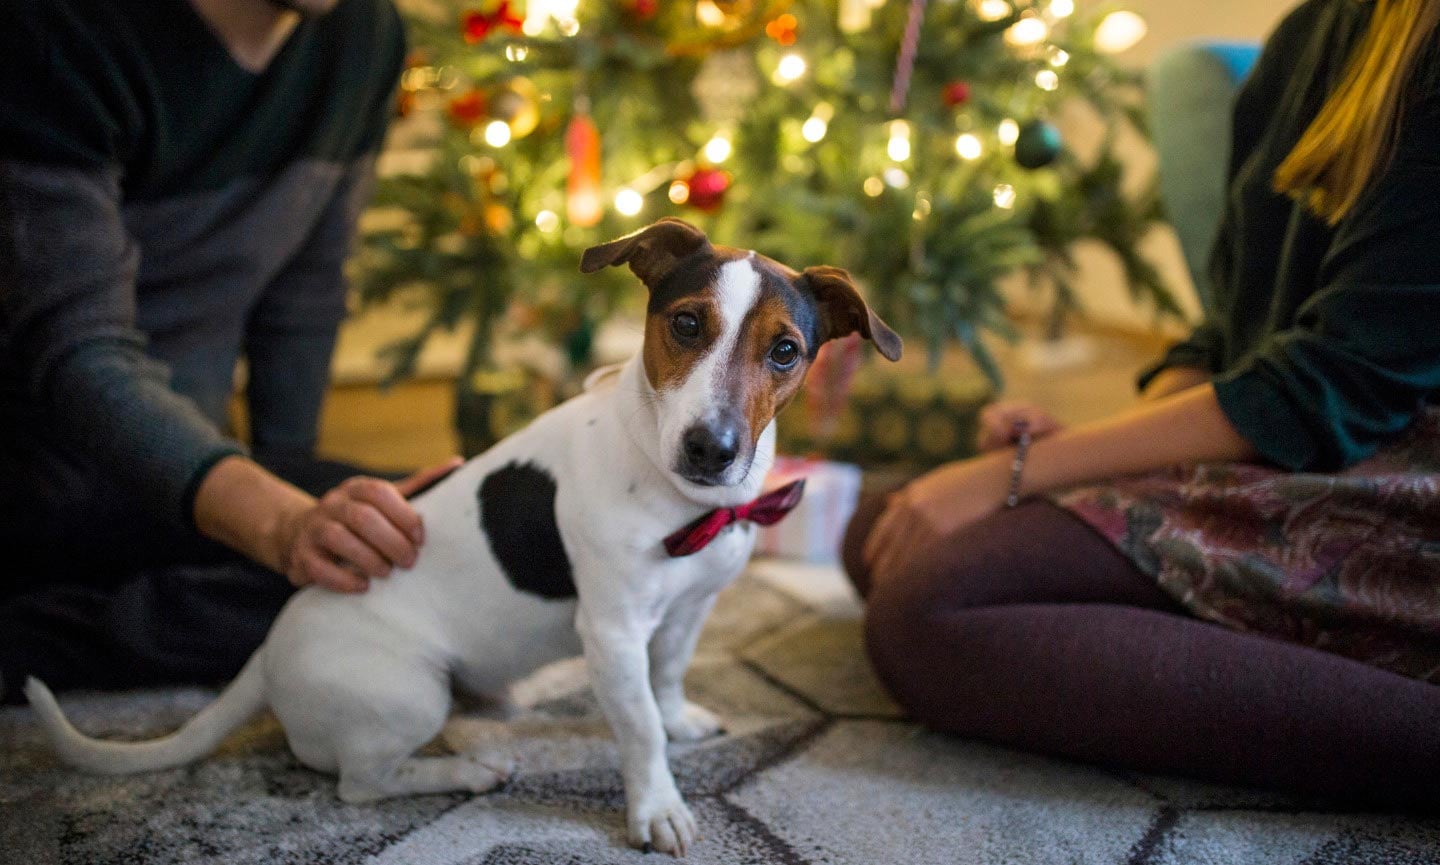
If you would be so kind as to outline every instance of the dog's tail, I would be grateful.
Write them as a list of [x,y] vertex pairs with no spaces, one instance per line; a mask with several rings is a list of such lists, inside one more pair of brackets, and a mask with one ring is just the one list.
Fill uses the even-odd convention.
[[212,753],[226,736],[266,707],[261,656],[263,649],[252,656],[239,675],[215,700],[174,733],[155,740],[140,742],[116,742],[94,739],[79,732],[65,717],[52,692],[43,682],[32,677],[26,681],[25,693],[45,733],[63,761],[77,768],[100,774],[125,774],[164,769],[186,764]]

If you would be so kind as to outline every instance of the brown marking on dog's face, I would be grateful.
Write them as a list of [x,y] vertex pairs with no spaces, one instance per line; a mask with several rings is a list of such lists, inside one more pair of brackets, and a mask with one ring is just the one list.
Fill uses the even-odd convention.
[[763,279],[759,298],[744,320],[729,364],[723,365],[724,373],[719,384],[722,398],[739,406],[746,419],[753,448],[761,433],[798,392],[813,357],[810,345],[781,294]]
[[[647,377],[652,387],[659,392],[671,391],[680,387],[692,374],[695,367],[718,336],[717,323],[718,310],[712,298],[704,291],[682,296],[662,309],[647,312],[642,358]],[[698,330],[696,336],[688,337],[680,319],[686,315],[695,320]]]
[[587,251],[581,268],[587,271],[627,262],[650,289],[642,361],[648,381],[655,391],[662,452],[676,474],[697,486],[733,486],[748,479],[758,442],[778,413],[794,398],[822,342],[857,331],[873,341],[885,356],[895,360],[900,351],[900,339],[868,308],[844,271],[834,268],[810,268],[802,274],[754,252],[713,246],[692,226],[672,219]]

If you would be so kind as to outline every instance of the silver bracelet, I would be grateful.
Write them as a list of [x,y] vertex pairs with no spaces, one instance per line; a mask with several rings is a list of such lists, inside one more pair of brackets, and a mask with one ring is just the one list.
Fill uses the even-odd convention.
[[1011,466],[1011,472],[1009,488],[1005,503],[1005,508],[1013,508],[1017,506],[1020,500],[1020,491],[1022,475],[1025,463],[1032,440],[1028,421],[1020,420],[1013,425],[1013,437],[1016,443],[1016,451]]

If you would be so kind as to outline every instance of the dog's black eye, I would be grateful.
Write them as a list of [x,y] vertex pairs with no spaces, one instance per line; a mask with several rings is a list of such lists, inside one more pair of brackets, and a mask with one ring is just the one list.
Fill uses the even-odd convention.
[[672,333],[683,341],[690,341],[700,336],[700,323],[698,317],[692,313],[686,312],[680,312],[673,316],[671,322]]
[[794,365],[799,357],[799,347],[793,340],[785,339],[775,344],[770,353],[770,359],[778,368],[787,369]]

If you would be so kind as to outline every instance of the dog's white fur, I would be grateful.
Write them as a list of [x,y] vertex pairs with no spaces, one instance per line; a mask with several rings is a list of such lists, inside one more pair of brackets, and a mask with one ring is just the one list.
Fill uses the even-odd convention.
[[[27,694],[60,755],[69,763],[95,772],[124,773],[178,766],[209,754],[227,733],[267,706],[278,716],[295,756],[307,767],[339,775],[338,794],[348,802],[456,790],[485,791],[502,782],[510,769],[506,758],[482,754],[418,757],[414,753],[439,733],[451,709],[451,685],[478,695],[502,696],[509,685],[549,662],[584,651],[597,697],[620,745],[630,842],[682,854],[698,830],[666,763],[665,740],[694,741],[719,732],[718,718],[684,698],[682,679],[704,620],[718,591],[736,577],[751,555],[756,530],[749,523],[730,526],[697,555],[670,559],[660,541],[711,508],[737,505],[755,498],[774,455],[774,420],[759,436],[749,460],[737,459],[720,485],[700,486],[678,476],[673,469],[683,432],[717,406],[717,378],[761,289],[752,258],[724,263],[714,287],[724,319],[722,335],[679,387],[656,393],[639,358],[467,464],[415,501],[428,536],[415,567],[373,582],[363,595],[342,595],[314,588],[303,589],[285,606],[265,642],[219,699],[171,736],[145,743],[112,743],[86,738],[66,721],[50,691],[38,681],[27,682]],[[557,480],[556,517],[572,569],[579,600],[550,600],[519,591],[508,582],[480,526],[476,491],[488,474],[510,463],[534,463]]]

